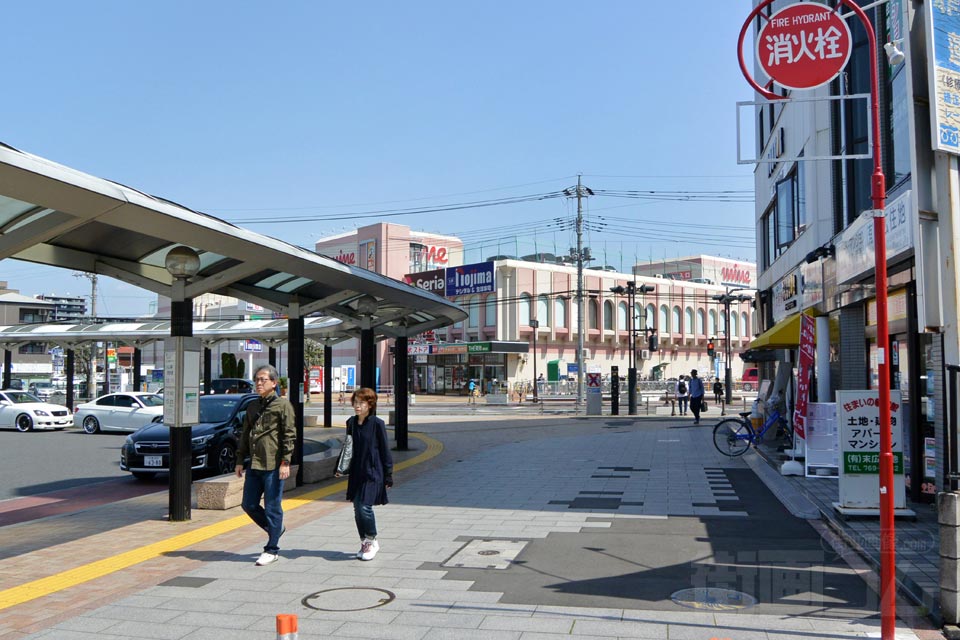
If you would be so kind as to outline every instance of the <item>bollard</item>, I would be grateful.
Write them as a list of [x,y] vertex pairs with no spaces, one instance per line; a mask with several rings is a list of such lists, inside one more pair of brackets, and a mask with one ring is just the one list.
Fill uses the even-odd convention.
[[675,416],[676,414],[676,401],[674,400],[670,400],[671,404],[671,416]]
[[297,615],[293,614],[277,614],[276,619],[277,633],[276,640],[298,640],[298,632]]

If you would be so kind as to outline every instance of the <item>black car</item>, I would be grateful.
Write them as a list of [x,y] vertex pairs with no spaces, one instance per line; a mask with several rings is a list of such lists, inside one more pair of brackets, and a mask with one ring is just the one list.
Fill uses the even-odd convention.
[[[191,466],[194,471],[221,474],[234,472],[237,461],[237,449],[242,421],[248,406],[260,397],[256,394],[221,394],[199,397],[199,423],[192,426],[192,459]],[[145,426],[127,437],[121,451],[120,469],[131,472],[138,479],[151,479],[159,472],[169,472],[169,426],[159,423]]]

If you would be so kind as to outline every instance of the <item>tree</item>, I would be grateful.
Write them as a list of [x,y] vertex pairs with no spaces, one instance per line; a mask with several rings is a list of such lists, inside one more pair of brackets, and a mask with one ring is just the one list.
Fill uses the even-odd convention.
[[243,377],[237,375],[237,360],[234,354],[228,352],[221,354],[221,377],[230,378]]
[[236,375],[230,377],[244,378],[245,368],[245,362],[242,358],[237,360],[236,361]]

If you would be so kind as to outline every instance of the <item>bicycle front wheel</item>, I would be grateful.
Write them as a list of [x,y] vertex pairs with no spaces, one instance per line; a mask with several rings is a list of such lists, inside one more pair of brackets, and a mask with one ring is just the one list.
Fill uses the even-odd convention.
[[715,446],[720,453],[732,457],[740,456],[749,449],[754,437],[752,426],[748,423],[735,418],[728,418],[717,424],[713,431],[713,439]]

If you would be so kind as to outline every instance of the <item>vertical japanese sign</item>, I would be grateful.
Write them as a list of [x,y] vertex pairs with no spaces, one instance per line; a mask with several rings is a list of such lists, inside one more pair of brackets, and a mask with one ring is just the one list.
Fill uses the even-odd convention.
[[928,64],[929,91],[932,101],[931,110],[932,144],[933,150],[960,154],[960,4],[955,0],[933,0],[925,4]]
[[[837,391],[837,419],[840,430],[839,438],[841,451],[839,492],[840,506],[850,509],[876,509],[879,514],[879,483],[880,427],[878,390],[856,390],[852,391]],[[894,458],[894,509],[905,509],[905,499],[901,410],[901,395],[899,390],[890,390],[892,450]]]
[[797,391],[794,416],[794,431],[802,439],[806,439],[806,426],[807,408],[809,400],[810,380],[814,362],[815,352],[815,320],[807,314],[801,314]]

